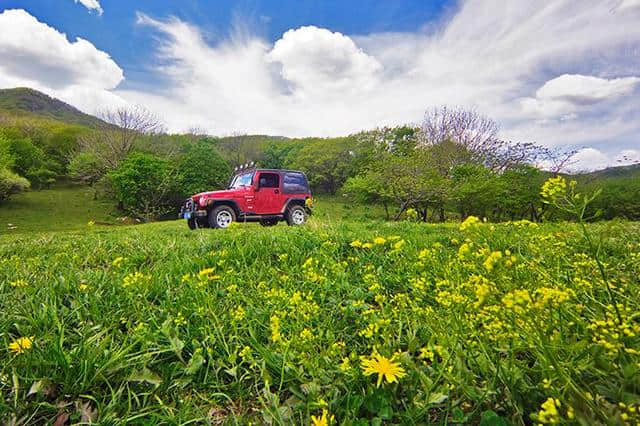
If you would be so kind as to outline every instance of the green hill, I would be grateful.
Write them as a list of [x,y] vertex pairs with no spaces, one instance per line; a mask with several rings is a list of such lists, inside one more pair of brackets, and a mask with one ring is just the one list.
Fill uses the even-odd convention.
[[0,113],[4,112],[10,115],[21,116],[32,116],[50,119],[63,122],[70,124],[92,127],[105,124],[103,121],[95,117],[84,113],[72,106],[58,99],[49,96],[36,90],[28,88],[15,88],[11,89],[0,89]]

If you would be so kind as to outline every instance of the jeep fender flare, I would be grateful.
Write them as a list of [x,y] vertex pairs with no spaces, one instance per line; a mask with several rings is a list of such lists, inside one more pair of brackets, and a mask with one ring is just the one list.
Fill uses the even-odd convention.
[[236,201],[232,199],[213,199],[211,198],[207,200],[206,205],[207,210],[210,210],[218,206],[223,205],[227,205],[231,207],[235,211],[236,217],[240,217],[243,213],[240,209]]
[[291,198],[289,199],[288,199],[283,208],[281,211],[281,214],[285,214],[290,206],[296,205],[300,205],[305,208],[305,201],[307,201],[303,198]]

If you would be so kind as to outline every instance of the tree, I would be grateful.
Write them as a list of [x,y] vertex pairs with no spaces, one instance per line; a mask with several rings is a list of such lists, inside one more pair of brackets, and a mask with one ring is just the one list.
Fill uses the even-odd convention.
[[270,142],[265,148],[263,152],[263,157],[260,163],[261,166],[266,168],[281,169],[287,167],[288,160],[294,158],[298,151],[302,148],[302,144],[289,142]]
[[13,194],[27,190],[30,185],[28,180],[18,175],[11,170],[14,160],[10,148],[10,142],[0,133],[0,201],[6,200]]
[[117,168],[109,172],[107,176],[114,190],[115,197],[121,208],[130,213],[141,217],[147,221],[173,209],[175,205],[175,189],[176,176],[175,169],[171,167],[168,161],[150,154],[134,152],[119,164]]
[[254,136],[239,132],[238,132],[229,137],[221,138],[218,142],[218,146],[221,152],[231,165],[233,167],[239,166],[248,162],[257,160],[260,154],[258,147],[258,141],[264,137],[258,136]]
[[[533,163],[553,154],[550,150],[530,142],[516,143],[505,141],[499,138],[499,126],[495,121],[474,111],[461,108],[449,108],[445,106],[428,111],[420,125],[418,136],[418,145],[423,147],[436,146],[448,143],[459,150],[460,156],[452,155],[452,151],[447,152],[452,166],[472,162],[484,165],[494,172],[500,172],[524,163]],[[553,159],[560,159],[556,155]]]
[[134,106],[102,111],[98,116],[106,123],[90,133],[81,137],[79,141],[83,151],[92,153],[109,169],[113,169],[133,151],[136,143],[142,138],[163,132],[164,127],[156,115],[140,106]]
[[[76,180],[93,188],[96,183],[104,176],[107,171],[106,166],[98,156],[88,152],[82,152],[75,156],[70,162],[68,166],[68,170],[69,176]],[[94,190],[94,199],[97,199],[97,192]]]
[[187,196],[208,190],[225,187],[228,181],[230,172],[230,166],[219,154],[214,145],[205,141],[201,141],[192,146],[179,162],[177,179],[179,183],[179,188],[181,195]]

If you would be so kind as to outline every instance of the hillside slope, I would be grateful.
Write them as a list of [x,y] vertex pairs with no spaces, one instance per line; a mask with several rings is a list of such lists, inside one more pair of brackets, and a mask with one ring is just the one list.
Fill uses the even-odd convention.
[[0,111],[14,115],[23,116],[33,116],[51,119],[67,123],[91,127],[105,124],[103,121],[95,117],[84,113],[72,106],[62,101],[30,88],[15,88],[11,89],[0,89]]

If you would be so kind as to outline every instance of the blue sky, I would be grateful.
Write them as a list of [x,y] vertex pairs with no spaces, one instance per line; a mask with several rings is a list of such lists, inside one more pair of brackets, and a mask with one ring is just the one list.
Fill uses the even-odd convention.
[[599,168],[640,159],[640,0],[516,0],[402,1],[370,0],[202,1],[193,0],[0,0],[0,88],[29,86],[59,98],[88,113],[130,105],[142,105],[159,115],[173,133],[196,127],[217,135],[241,132],[291,136],[335,136],[386,125],[418,124],[426,111],[444,105],[473,109],[498,121],[503,139],[577,150],[576,168]]
[[70,40],[80,37],[90,40],[98,49],[108,52],[125,71],[125,78],[120,88],[129,88],[152,85],[158,77],[148,70],[156,62],[153,52],[154,30],[136,24],[137,14],[143,13],[156,18],[175,17],[204,29],[208,42],[215,43],[230,36],[236,25],[246,26],[252,33],[274,42],[288,29],[309,25],[313,25],[348,34],[359,35],[382,32],[414,32],[422,29],[456,4],[450,0],[413,0],[391,1],[369,0],[222,0],[208,1],[186,0],[177,1],[139,0],[103,0],[99,3],[103,11],[87,13],[88,9],[72,0],[1,0],[0,10],[22,8],[38,19],[67,34]]

